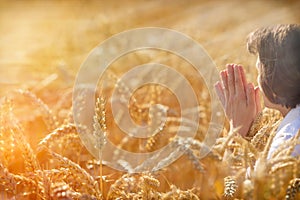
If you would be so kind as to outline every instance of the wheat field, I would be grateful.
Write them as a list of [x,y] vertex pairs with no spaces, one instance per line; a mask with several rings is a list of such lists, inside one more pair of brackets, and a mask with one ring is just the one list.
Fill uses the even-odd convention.
[[[28,0],[30,1],[0,0],[0,182],[0,199],[90,200],[99,199],[162,199],[166,200],[203,199],[300,199],[300,159],[289,156],[293,149],[299,142],[300,131],[297,137],[281,145],[271,159],[267,160],[267,155],[277,127],[282,118],[278,112],[265,108],[250,130],[250,137],[244,139],[233,130],[229,131],[229,123],[225,122],[222,133],[207,156],[203,158],[198,155],[205,146],[203,140],[212,116],[209,92],[203,81],[203,77],[195,76],[190,65],[179,58],[166,52],[149,50],[133,53],[114,62],[103,78],[99,81],[95,107],[95,126],[101,134],[94,136],[111,141],[120,148],[133,152],[152,152],[161,148],[171,141],[183,154],[179,159],[167,166],[155,171],[146,171],[142,173],[130,173],[130,164],[122,162],[124,171],[116,170],[108,166],[100,159],[96,159],[83,144],[73,119],[72,106],[72,91],[77,72],[91,50],[110,36],[132,28],[159,27],[173,29],[188,35],[200,44],[215,63],[219,70],[223,69],[226,63],[240,63],[245,67],[249,81],[256,81],[255,57],[247,53],[245,40],[248,33],[261,26],[283,23],[300,23],[300,3],[296,1],[246,1],[162,0],[90,1],[76,0],[64,1],[60,0],[48,1]],[[137,124],[149,123],[149,104],[159,103],[168,105],[172,110],[169,114],[167,122],[158,133],[147,139],[129,138],[115,125],[109,101],[110,97],[119,77],[131,67],[154,61],[173,67],[188,77],[199,101],[199,124],[196,136],[192,138],[177,137],[174,133],[178,128],[179,104],[173,94],[167,89],[158,85],[145,86],[133,93],[128,106],[130,115]],[[157,167],[172,158],[172,154],[157,163]],[[119,90],[126,96],[126,84]]]

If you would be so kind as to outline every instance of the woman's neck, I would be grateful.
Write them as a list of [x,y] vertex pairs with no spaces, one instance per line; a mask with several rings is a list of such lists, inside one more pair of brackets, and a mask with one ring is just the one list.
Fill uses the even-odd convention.
[[283,116],[284,118],[286,116],[291,109],[292,108],[282,107],[284,106],[279,106],[279,108],[277,108],[281,113]]

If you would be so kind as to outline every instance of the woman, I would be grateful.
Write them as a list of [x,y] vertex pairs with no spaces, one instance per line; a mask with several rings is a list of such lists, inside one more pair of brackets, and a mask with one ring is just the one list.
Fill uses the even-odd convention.
[[[228,64],[225,70],[221,71],[220,76],[221,80],[215,84],[217,93],[226,113],[227,118],[232,121],[233,128],[239,128],[239,134],[245,138],[255,118],[261,111],[259,92],[261,92],[263,97],[265,106],[271,108],[279,110],[284,117],[273,140],[268,156],[269,159],[281,143],[295,136],[300,128],[300,25],[292,24],[288,25],[279,25],[271,27],[257,29],[249,35],[247,43],[248,51],[253,54],[257,55],[257,62],[256,66],[258,71],[258,76],[257,80],[259,87],[254,87],[252,83],[247,83],[242,65]],[[292,155],[295,156],[300,156],[300,145],[297,145]]]

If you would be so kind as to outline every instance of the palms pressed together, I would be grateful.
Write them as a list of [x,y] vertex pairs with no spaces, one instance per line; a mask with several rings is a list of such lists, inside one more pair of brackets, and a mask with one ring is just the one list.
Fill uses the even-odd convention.
[[248,83],[246,79],[245,73],[243,68],[241,65],[231,64],[226,65],[226,69],[220,72],[220,78],[221,80],[216,83],[215,86],[218,96],[224,108],[227,118],[232,122],[233,128],[237,128],[240,135],[244,137],[246,136],[250,128],[252,123],[256,117],[261,111],[261,107],[259,95],[259,87],[254,87],[253,83]]

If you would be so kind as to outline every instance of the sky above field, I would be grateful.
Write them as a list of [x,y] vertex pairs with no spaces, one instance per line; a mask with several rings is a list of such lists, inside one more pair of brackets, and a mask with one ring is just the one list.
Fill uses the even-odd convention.
[[220,68],[227,62],[234,62],[245,63],[246,67],[254,64],[255,58],[249,58],[245,48],[245,36],[254,29],[261,26],[280,23],[299,23],[300,18],[298,13],[300,4],[295,1],[246,1],[242,3],[238,1],[182,1],[178,0],[150,1],[82,1],[78,0],[64,1],[11,1],[5,0],[0,2],[0,84],[2,92],[8,88],[14,87],[25,82],[29,84],[33,84],[46,78],[53,73],[66,74],[74,77],[81,64],[92,49],[102,41],[112,35],[128,29],[140,27],[155,26],[175,29],[189,35],[202,45]]

